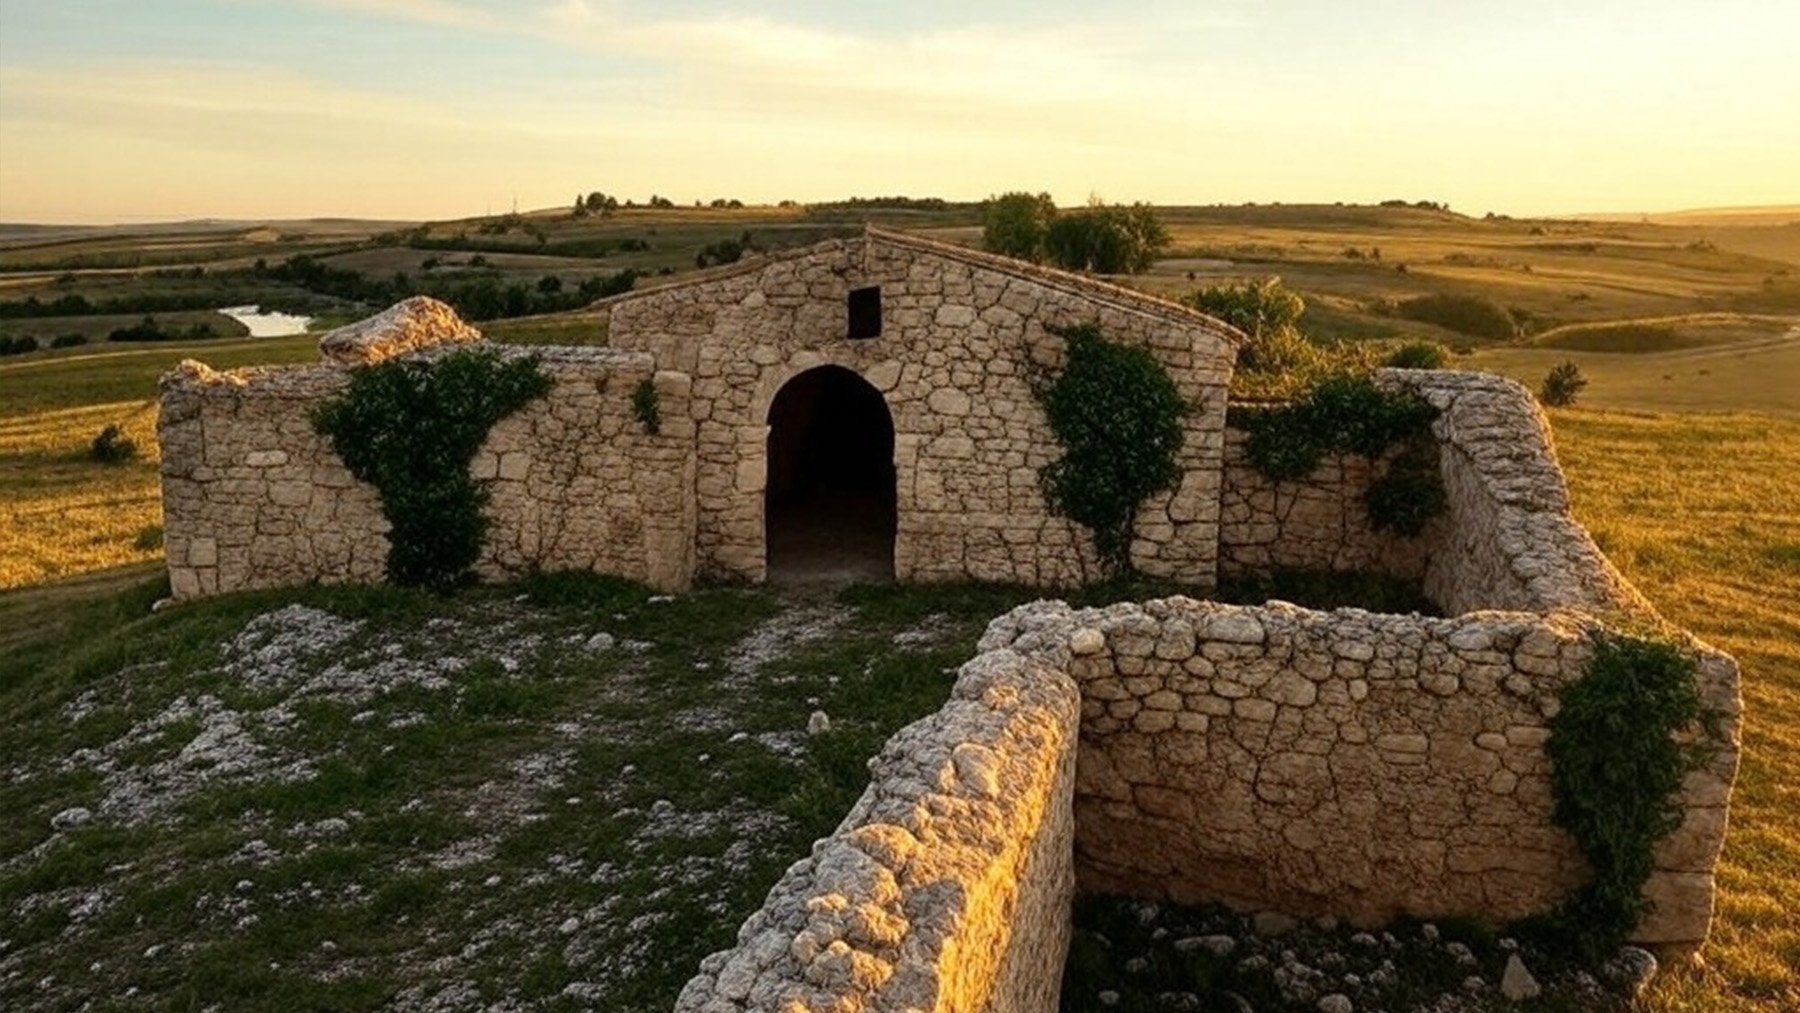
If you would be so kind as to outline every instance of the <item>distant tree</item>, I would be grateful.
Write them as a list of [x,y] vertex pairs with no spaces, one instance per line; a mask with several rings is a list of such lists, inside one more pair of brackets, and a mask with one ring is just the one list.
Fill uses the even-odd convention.
[[658,195],[652,195],[648,202],[648,206],[655,209],[671,209],[675,207],[674,203],[671,199]]
[[541,294],[553,296],[560,293],[563,287],[563,282],[559,276],[552,274],[543,276],[536,285],[537,289]]
[[1573,405],[1588,382],[1577,365],[1571,361],[1566,361],[1553,367],[1545,377],[1540,388],[1539,398],[1546,405],[1558,407]]
[[1006,256],[1036,262],[1042,260],[1050,227],[1056,215],[1056,206],[1048,193],[1033,194],[1017,191],[989,198],[983,208],[983,246],[986,250]]
[[589,213],[584,197],[578,194],[574,202],[571,217],[579,218],[587,216]]
[[1079,212],[1059,214],[1050,224],[1045,237],[1045,252],[1051,262],[1065,269],[1111,274],[1143,272],[1170,242],[1169,234],[1148,204],[1108,205],[1097,201]]
[[614,211],[620,206],[616,197],[597,191],[588,194],[584,201],[587,212],[591,214],[608,214]]

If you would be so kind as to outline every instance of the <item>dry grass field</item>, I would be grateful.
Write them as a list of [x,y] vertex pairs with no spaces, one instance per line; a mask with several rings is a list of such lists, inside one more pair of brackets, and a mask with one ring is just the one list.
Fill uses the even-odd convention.
[[[1279,273],[1310,299],[1309,322],[1338,337],[1420,336],[1474,345],[1455,365],[1502,372],[1534,387],[1555,362],[1576,361],[1590,381],[1578,407],[1552,411],[1552,424],[1580,517],[1615,561],[1668,617],[1740,658],[1747,714],[1743,766],[1720,878],[1720,914],[1702,966],[1663,977],[1648,1007],[1685,1013],[1778,1013],[1800,1004],[1800,727],[1800,332],[1787,331],[1800,316],[1800,227],[1695,224],[1482,222],[1426,210],[1171,209],[1177,250],[1140,283],[1174,295],[1203,283]],[[156,377],[185,356],[221,367],[313,360],[314,336],[127,347],[96,345],[0,359],[0,651],[51,652],[95,633],[93,615],[123,628],[160,556],[153,404]],[[1448,331],[1380,313],[1381,303],[1437,291],[1476,294],[1535,317],[1547,335],[1511,343],[1470,342]],[[1558,347],[1559,328],[1616,322],[1671,328],[1677,347],[1659,351],[1593,351]],[[769,209],[750,213],[684,212],[685,244],[747,228],[789,230],[796,239],[839,224]],[[568,314],[483,325],[497,339],[522,342],[604,342],[603,324],[593,315]],[[105,424],[120,424],[142,451],[138,460],[112,467],[90,461],[86,446]],[[623,216],[558,226],[585,237],[677,225]],[[972,236],[966,213],[947,213],[913,222],[954,240]],[[129,257],[113,240],[89,237],[82,255]],[[384,270],[422,251],[355,253]],[[1593,347],[1639,348],[1638,342],[1576,332]],[[467,226],[433,225],[434,236]]]

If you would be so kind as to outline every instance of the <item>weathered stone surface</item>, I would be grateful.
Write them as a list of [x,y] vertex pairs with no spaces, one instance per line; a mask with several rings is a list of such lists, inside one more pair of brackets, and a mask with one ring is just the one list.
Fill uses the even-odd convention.
[[1068,677],[1008,650],[981,655],[964,666],[949,703],[939,712],[898,732],[871,764],[874,779],[835,835],[816,843],[811,856],[795,864],[741,929],[736,948],[707,957],[675,1005],[680,1012],[809,1010],[888,1011],[932,1010],[1049,1011],[1057,1007],[1074,882],[1071,864],[1072,808],[1078,696]]
[[1541,993],[1541,987],[1517,953],[1512,953],[1507,960],[1500,984],[1501,994],[1509,1001],[1520,1002],[1538,997]]
[[[872,230],[864,237],[826,242],[614,298],[606,303],[612,349],[539,349],[552,360],[582,354],[590,368],[567,370],[548,398],[501,425],[471,465],[472,476],[495,484],[487,577],[536,564],[601,569],[680,588],[696,575],[756,581],[766,576],[765,509],[769,407],[784,384],[804,371],[827,365],[853,369],[880,391],[892,417],[898,515],[893,568],[903,581],[986,580],[1050,587],[1085,584],[1105,571],[1088,531],[1049,510],[1037,475],[1061,451],[1034,394],[1032,377],[1059,363],[1063,346],[1049,329],[1087,320],[1159,357],[1190,405],[1178,462],[1189,479],[1144,503],[1132,555],[1139,570],[1204,588],[1215,581],[1225,395],[1239,334],[1217,321],[1143,293],[905,234]],[[351,479],[305,423],[310,401],[336,392],[342,369],[246,372],[227,382],[193,368],[172,378],[164,406],[165,505],[173,538],[211,537],[225,550],[217,567],[171,566],[177,598],[254,586],[379,577],[385,526],[367,506],[370,491]],[[442,304],[421,297],[326,336],[320,347],[334,366],[356,365],[480,337]],[[878,286],[884,326],[877,340],[848,340],[847,293]],[[647,379],[659,393],[662,433],[648,440],[630,409],[632,391]],[[236,551],[253,537],[261,544],[254,559]],[[292,512],[265,520],[269,505]]]
[[422,295],[409,298],[372,317],[330,331],[321,337],[318,347],[326,360],[346,365],[367,364],[430,347],[483,340],[481,332],[461,319],[449,305],[431,297]]

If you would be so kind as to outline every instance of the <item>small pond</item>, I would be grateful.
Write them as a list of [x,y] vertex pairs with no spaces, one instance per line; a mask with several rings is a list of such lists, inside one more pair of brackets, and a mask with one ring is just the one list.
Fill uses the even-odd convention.
[[260,306],[249,305],[221,308],[216,312],[233,319],[247,327],[251,337],[280,337],[301,334],[307,331],[312,321],[310,317],[263,310]]

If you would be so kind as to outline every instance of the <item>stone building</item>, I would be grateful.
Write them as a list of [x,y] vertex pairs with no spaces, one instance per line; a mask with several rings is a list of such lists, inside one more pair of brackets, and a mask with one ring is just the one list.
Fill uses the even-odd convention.
[[[1681,953],[1706,940],[1740,743],[1736,661],[1666,624],[1575,521],[1546,421],[1525,389],[1498,376],[1446,371],[1383,370],[1376,382],[1415,393],[1438,410],[1429,439],[1446,507],[1414,537],[1373,525],[1362,504],[1387,462],[1331,457],[1301,478],[1272,481],[1248,463],[1244,434],[1226,431],[1226,396],[1238,334],[1214,320],[1140,293],[905,235],[872,231],[610,299],[610,347],[537,349],[551,391],[494,427],[470,468],[490,489],[480,576],[582,567],[678,590],[699,577],[756,581],[824,558],[911,582],[968,579],[1052,586],[1080,584],[1101,572],[1090,535],[1047,509],[1037,474],[1061,452],[1033,391],[1063,360],[1058,328],[1088,322],[1157,356],[1190,404],[1177,486],[1143,504],[1130,554],[1139,570],[1196,588],[1285,568],[1382,572],[1416,584],[1443,617],[1170,599],[1081,610],[1042,601],[996,619],[942,709],[898,732],[871,764],[871,785],[832,834],[790,867],[729,948],[705,958],[675,1006],[682,1013],[929,1010],[1054,1011],[1076,892],[1093,891],[1381,924],[1398,917],[1503,920],[1549,913],[1588,875],[1580,846],[1558,821],[1549,744],[1564,689],[1585,677],[1596,639],[1616,629],[1657,629],[1689,651],[1718,747],[1675,796],[1681,825],[1656,845],[1633,940]],[[342,391],[356,364],[480,339],[442,306],[424,299],[326,337],[322,366],[218,373],[190,362],[165,379],[161,415],[166,549],[176,597],[313,581],[381,580],[388,542],[376,491],[353,478],[310,422],[313,407]],[[654,391],[660,425],[636,409]]]
[[[830,566],[861,576],[892,576],[904,581],[986,580],[1052,587],[1081,584],[1102,572],[1088,532],[1048,510],[1038,472],[1061,453],[1032,388],[1056,369],[1064,352],[1058,328],[1094,322],[1111,338],[1147,347],[1169,371],[1188,403],[1179,485],[1143,504],[1131,557],[1142,572],[1211,587],[1217,575],[1226,396],[1239,333],[1183,306],[1111,284],[895,232],[870,230],[608,299],[609,347],[542,350],[555,386],[549,395],[496,426],[473,468],[491,487],[489,542],[477,570],[489,578],[568,567],[600,569],[676,590],[699,578],[762,581],[774,570]],[[371,490],[352,479],[306,422],[311,405],[337,391],[354,364],[479,337],[440,308],[418,300],[324,340],[328,363],[315,367],[219,374],[189,365],[166,382],[161,428],[168,551],[177,597],[274,584],[380,578],[386,531]],[[646,382],[656,391],[662,425],[652,434],[633,417],[632,396]]]

